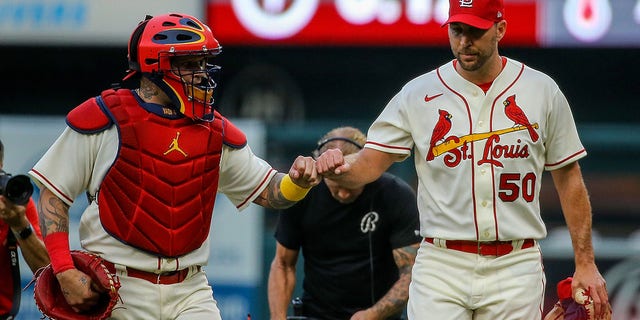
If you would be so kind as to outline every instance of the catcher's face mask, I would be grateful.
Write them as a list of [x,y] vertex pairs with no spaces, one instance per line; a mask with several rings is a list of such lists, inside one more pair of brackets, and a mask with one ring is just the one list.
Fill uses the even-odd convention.
[[217,79],[221,69],[219,66],[208,63],[208,55],[199,53],[190,53],[187,55],[175,55],[169,59],[170,65],[166,70],[162,79],[160,87],[168,94],[177,110],[184,115],[194,119],[206,121],[213,121],[214,90],[217,86],[216,78]]

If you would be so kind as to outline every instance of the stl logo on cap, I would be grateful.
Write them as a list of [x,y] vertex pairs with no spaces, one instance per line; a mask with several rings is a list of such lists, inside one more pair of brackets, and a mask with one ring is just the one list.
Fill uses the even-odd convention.
[[504,19],[504,9],[503,0],[449,0],[449,19],[442,26],[455,22],[462,23],[481,29],[489,29],[495,23]]
[[473,0],[460,0],[460,7],[473,7]]

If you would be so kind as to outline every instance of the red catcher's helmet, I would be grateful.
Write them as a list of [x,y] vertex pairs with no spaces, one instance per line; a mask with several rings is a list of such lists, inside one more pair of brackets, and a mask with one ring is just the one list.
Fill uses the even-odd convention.
[[[219,66],[203,63],[201,68],[181,70],[172,62],[177,57],[200,59],[205,60],[221,53],[221,46],[213,35],[209,27],[194,17],[186,14],[172,13],[155,17],[147,16],[132,33],[128,46],[129,72],[125,79],[137,72],[141,73],[157,85],[168,95],[177,111],[188,117],[198,120],[213,121],[213,90],[217,85],[214,79],[215,74],[220,70]],[[188,74],[191,79],[187,82],[184,76]]]

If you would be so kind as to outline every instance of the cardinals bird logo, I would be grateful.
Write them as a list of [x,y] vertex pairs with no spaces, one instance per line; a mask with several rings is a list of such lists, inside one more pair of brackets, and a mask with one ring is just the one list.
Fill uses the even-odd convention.
[[510,95],[503,103],[505,107],[505,113],[507,117],[515,123],[514,125],[521,125],[526,127],[533,142],[536,142],[539,138],[539,136],[529,121],[526,115],[520,107],[516,103],[515,99],[515,95]]
[[452,115],[446,111],[439,109],[439,119],[434,128],[432,134],[430,142],[430,147],[427,156],[426,160],[430,161],[434,159],[433,149],[438,141],[442,140],[445,136],[450,130],[452,125],[451,121]]

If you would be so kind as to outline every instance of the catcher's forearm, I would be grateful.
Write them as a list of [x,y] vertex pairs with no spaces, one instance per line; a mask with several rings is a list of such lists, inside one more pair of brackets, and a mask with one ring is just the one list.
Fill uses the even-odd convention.
[[47,249],[53,270],[55,274],[74,268],[74,266],[70,251],[68,236],[69,226],[69,207],[60,199],[56,196],[47,188],[42,188],[41,193],[40,200],[38,204],[38,212],[45,245]]
[[257,204],[267,208],[276,209],[285,209],[290,207],[294,205],[298,200],[291,200],[286,198],[281,189],[283,180],[286,174],[282,173],[277,173],[271,180],[268,185],[254,201]]
[[68,233],[62,232],[56,232],[45,236],[44,241],[45,245],[49,254],[54,274],[58,274],[67,270],[75,268],[71,256],[68,237]]
[[41,230],[44,238],[51,233],[60,232],[69,232],[69,207],[60,199],[47,188],[42,188],[40,199],[38,203],[38,213],[40,221]]

